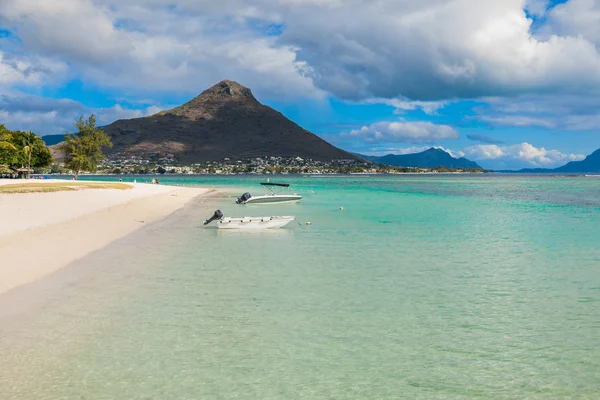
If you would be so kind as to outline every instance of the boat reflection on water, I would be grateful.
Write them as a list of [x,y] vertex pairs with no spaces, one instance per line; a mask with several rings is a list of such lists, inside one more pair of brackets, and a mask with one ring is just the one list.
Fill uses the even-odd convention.
[[254,237],[279,237],[291,235],[296,233],[296,229],[283,228],[285,229],[256,229],[252,230],[232,229],[212,229],[215,235],[219,237]]

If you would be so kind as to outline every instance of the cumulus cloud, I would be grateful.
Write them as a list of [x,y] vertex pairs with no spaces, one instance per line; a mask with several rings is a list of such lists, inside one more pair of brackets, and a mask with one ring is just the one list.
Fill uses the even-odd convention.
[[429,115],[435,115],[439,109],[441,109],[447,105],[447,102],[441,101],[412,101],[405,98],[394,98],[390,99],[380,98],[371,98],[373,99],[368,99],[363,102],[365,104],[383,104],[391,106],[395,108],[395,114],[402,114],[407,111],[420,110]]
[[500,146],[492,144],[471,146],[465,149],[465,153],[476,160],[486,160],[509,159],[521,161],[536,167],[551,167],[558,166],[570,161],[576,161],[584,159],[586,155],[578,154],[564,154],[557,150],[547,149],[543,147],[538,148],[528,143],[524,143],[507,146]]
[[[470,98],[488,95],[511,95],[538,91],[567,92],[587,91],[600,85],[600,56],[592,41],[575,34],[562,36],[552,35],[543,40],[532,35],[531,28],[532,20],[527,18],[523,0],[490,1],[464,0],[451,2],[431,0],[418,2],[397,0],[370,2],[359,2],[349,0],[339,2],[337,7],[303,6],[293,17],[285,18],[286,28],[281,38],[282,42],[299,47],[298,56],[312,67],[314,80],[321,87],[343,98],[383,97],[388,98],[400,95],[416,100],[435,100],[455,98]],[[360,15],[360,23],[356,23],[356,15]]]
[[457,158],[464,157],[465,153],[459,150],[453,150],[439,146],[413,146],[409,147],[373,147],[366,150],[362,152],[362,154],[376,156],[382,156],[390,154],[399,155],[403,155],[410,154],[419,153],[432,148],[440,149],[448,153],[453,157]]
[[17,95],[12,95],[2,94],[0,97],[0,110],[8,112],[37,113],[46,113],[54,111],[61,113],[83,112],[85,108],[83,105],[70,99],[50,99],[32,95],[25,94]]
[[427,150],[431,146],[413,146],[405,148],[392,147],[380,148],[372,148],[364,152],[365,155],[382,156],[390,154],[401,155],[418,153]]
[[585,130],[590,131],[592,130],[597,131],[600,127],[600,113],[589,115],[567,115],[563,121],[564,125],[567,129],[576,130]]
[[[557,150],[549,149],[542,147],[538,148],[526,142],[520,144],[501,146],[494,144],[484,144],[471,146],[461,150],[455,150],[439,146],[432,147],[447,151],[451,156],[456,158],[465,157],[469,159],[476,160],[487,168],[492,167],[511,168],[538,167],[551,168],[560,166],[570,161],[577,161],[586,158],[581,154],[564,154]],[[369,155],[381,156],[389,154],[408,154],[421,152],[433,146],[393,147],[381,147],[373,146],[362,153]]]
[[425,143],[440,140],[451,140],[459,138],[459,134],[455,129],[448,125],[439,125],[426,121],[416,121],[412,122],[406,121],[397,121],[389,122],[388,121],[375,123],[352,131],[345,135],[355,138],[357,138],[365,142],[406,142]]
[[0,87],[9,87],[17,85],[37,85],[50,81],[63,79],[67,68],[64,63],[41,57],[27,57],[6,52],[0,51]]
[[501,140],[496,139],[488,136],[476,134],[469,134],[465,136],[470,140],[475,141],[486,144],[502,144],[505,143]]
[[600,45],[600,3],[595,0],[571,0],[553,7],[545,16],[547,21],[540,31],[548,35],[575,36],[579,36],[597,45]]
[[[495,126],[537,127],[547,129],[592,130],[600,123],[600,3],[593,0],[571,0],[552,7],[548,0],[377,0],[180,0],[174,3],[170,0],[1,0],[0,19],[13,38],[0,38],[0,87],[6,96],[7,88],[44,87],[73,78],[101,87],[119,97],[146,98],[168,93],[191,96],[222,79],[233,79],[252,88],[259,97],[286,99],[301,97],[320,99],[326,94],[357,103],[383,103],[395,108],[396,115],[416,111],[431,115],[450,109],[459,99],[479,99],[474,118]],[[11,126],[32,127],[46,134],[70,128],[73,116],[96,111],[102,124],[114,119],[148,115],[159,109],[120,101],[115,106],[95,111],[70,100],[12,99],[0,98],[0,117]],[[450,126],[423,121],[399,121],[374,123],[338,136],[354,143],[431,143],[458,138],[458,132]],[[488,148],[481,154],[517,154],[497,141],[478,134],[468,138],[497,148]],[[561,158],[551,150],[539,149],[542,154],[532,158],[533,162]]]
[[596,130],[600,124],[600,96],[584,95],[576,95],[560,96],[539,94],[541,95],[526,95],[513,98],[506,98],[494,97],[481,99],[482,103],[474,109],[476,114],[473,118],[486,122],[494,126],[539,127],[552,129],[569,130]]
[[554,122],[543,118],[538,118],[529,116],[517,115],[501,116],[496,117],[488,116],[483,116],[479,117],[479,120],[491,123],[491,124],[501,126],[515,126],[519,127],[536,126],[548,128],[553,128],[556,126]]
[[102,64],[109,62],[113,57],[123,52],[133,50],[131,43],[121,36],[106,8],[96,5],[92,0],[57,0],[41,2],[34,0],[4,0],[1,13],[4,18],[20,27],[19,36],[23,43],[31,50],[49,55],[61,55],[72,61],[89,61]]
[[138,109],[126,108],[118,104],[108,108],[89,108],[78,102],[67,99],[54,99],[24,94],[0,95],[0,121],[10,129],[17,130],[31,130],[40,135],[62,134],[73,129],[74,118],[83,115],[96,114],[98,125],[107,125],[119,119],[125,119],[143,117],[161,111],[160,107],[154,105]]
[[550,0],[526,0],[525,4],[525,8],[529,14],[539,17],[543,16],[546,13],[549,1]]
[[453,157],[456,158],[460,158],[465,156],[465,154],[463,151],[459,150],[451,150],[451,149],[440,146],[433,146],[434,148],[443,150],[444,151],[448,153]]
[[[458,0],[450,2],[441,0],[268,0],[181,0],[175,4],[168,0],[57,0],[50,2],[31,0],[3,0],[0,15],[7,26],[18,34],[26,51],[66,61],[80,74],[106,86],[168,90],[197,90],[226,77],[252,84],[257,91],[273,96],[321,96],[323,90],[343,99],[360,100],[379,98],[430,102],[495,95],[501,96],[535,92],[566,93],[597,91],[600,86],[600,56],[596,46],[598,37],[596,19],[598,7],[593,0],[571,0],[546,12],[544,0]],[[532,15],[548,14],[544,35],[532,31],[532,20],[527,17],[526,9]],[[435,110],[436,104],[399,103],[399,110],[421,108],[426,112]]]
[[310,67],[303,61],[297,60],[294,46],[275,44],[275,38],[262,36],[243,23],[232,27],[229,19],[213,17],[201,12],[195,15],[185,15],[165,1],[129,3],[95,0],[59,0],[41,3],[35,0],[4,0],[0,16],[18,34],[24,48],[31,53],[68,61],[74,73],[105,86],[134,89],[141,92],[150,90],[171,91],[177,90],[194,94],[225,78],[236,80],[243,84],[251,84],[257,93],[271,97],[286,98],[303,96],[320,98],[323,94],[315,88],[308,74]]
[[154,114],[162,110],[162,108],[155,106],[151,106],[141,109],[132,109],[124,108],[118,104],[111,107],[93,110],[89,110],[97,114],[98,125],[108,125],[116,120],[125,119],[139,118]]

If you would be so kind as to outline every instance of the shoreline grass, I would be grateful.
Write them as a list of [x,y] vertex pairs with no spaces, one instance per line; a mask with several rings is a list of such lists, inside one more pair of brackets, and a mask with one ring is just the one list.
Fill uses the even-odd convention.
[[91,189],[108,189],[127,190],[132,188],[132,186],[123,183],[115,182],[81,182],[65,181],[64,183],[60,182],[54,182],[50,183],[38,182],[13,184],[9,184],[0,186],[0,194],[38,193],[42,193],[66,191],[71,191]]

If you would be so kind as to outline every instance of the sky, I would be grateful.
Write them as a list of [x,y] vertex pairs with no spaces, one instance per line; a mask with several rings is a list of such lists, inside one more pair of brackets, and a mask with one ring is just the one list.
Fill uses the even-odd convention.
[[31,130],[41,135],[60,134],[72,129],[74,117],[95,113],[102,125],[118,119],[141,117],[182,104],[225,78],[251,88],[258,100],[276,109],[300,125],[345,150],[371,155],[406,154],[437,146],[456,156],[464,156],[489,169],[515,169],[527,167],[556,167],[584,157],[600,147],[600,0],[176,0],[0,0],[0,123],[11,129]]

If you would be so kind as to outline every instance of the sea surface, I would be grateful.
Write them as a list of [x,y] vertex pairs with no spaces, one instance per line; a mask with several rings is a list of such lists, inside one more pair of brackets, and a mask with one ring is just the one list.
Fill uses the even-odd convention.
[[[184,209],[98,251],[51,276],[0,297],[0,400],[128,399],[600,399],[600,179],[585,177],[549,177],[512,175],[374,176],[271,176],[271,182],[284,181],[305,198],[300,205],[235,205],[235,197],[246,191],[260,195],[260,176],[160,176],[161,184],[199,185],[226,189],[221,194],[195,200]],[[225,231],[201,225],[218,207],[227,216],[295,215],[298,221],[283,229],[260,232]],[[138,182],[152,178],[136,177]]]

